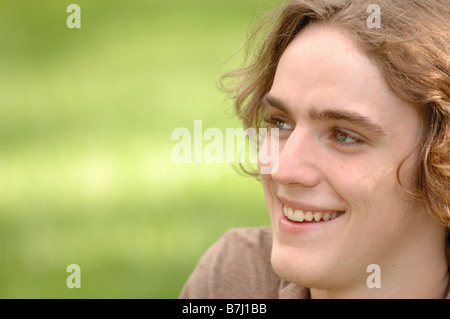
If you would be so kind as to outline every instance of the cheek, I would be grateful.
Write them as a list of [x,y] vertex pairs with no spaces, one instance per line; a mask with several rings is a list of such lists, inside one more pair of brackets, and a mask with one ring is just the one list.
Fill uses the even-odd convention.
[[269,175],[277,172],[279,163],[280,145],[279,134],[279,130],[272,128],[267,136],[263,137],[260,136],[262,139],[259,149],[258,156],[258,170],[261,175]]
[[263,174],[265,175],[261,175],[261,180],[266,201],[270,199],[272,192],[270,188],[271,188],[271,176],[267,174]]
[[280,149],[279,145],[278,136],[279,135],[275,136],[276,140],[272,137],[265,138],[261,144],[260,149],[258,155],[258,168],[261,178],[264,193],[267,204],[270,212],[273,204],[273,198],[276,193],[276,190],[272,189],[274,186],[272,179],[271,173],[276,171],[273,170],[278,168],[278,162]]
[[260,149],[258,155],[258,170],[260,174],[264,193],[268,205],[270,208],[271,198],[270,200],[271,194],[270,188],[271,182],[271,175],[269,174],[265,174],[264,171],[268,166],[267,164],[267,160],[265,154],[263,150],[270,148],[270,146],[267,140],[268,139],[264,139],[260,147]]
[[276,194],[275,184],[272,181],[271,175],[267,174],[263,174],[265,175],[261,175],[261,179],[264,193],[265,199],[269,214],[269,216],[273,224],[275,221],[276,214],[275,214],[277,207],[276,208],[277,203],[275,198]]
[[339,196],[348,204],[351,209],[362,209],[366,210],[370,207],[376,207],[381,205],[383,199],[387,194],[391,194],[396,187],[396,170],[394,165],[385,163],[378,163],[372,160],[362,160],[356,161],[347,162],[337,165],[334,169],[330,168],[329,172],[335,172],[329,175],[329,183]]
[[[367,230],[386,226],[386,220],[390,220],[392,225],[402,221],[404,218],[404,213],[411,210],[418,204],[414,202],[397,179],[397,170],[402,160],[399,160],[394,163],[387,161],[385,157],[384,160],[374,161],[375,160],[364,162],[369,164],[356,163],[356,162],[340,165],[333,177],[333,187],[345,201],[348,205],[351,213],[351,218],[352,222]],[[405,161],[400,171],[400,177],[402,182],[405,187],[414,179],[414,168],[415,162],[413,161]],[[367,225],[367,229],[361,225]]]

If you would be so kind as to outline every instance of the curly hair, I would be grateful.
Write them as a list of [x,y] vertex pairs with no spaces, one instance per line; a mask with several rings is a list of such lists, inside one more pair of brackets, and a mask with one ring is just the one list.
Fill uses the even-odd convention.
[[[222,80],[232,80],[231,85],[226,91],[231,94],[237,114],[243,121],[245,127],[260,127],[262,116],[261,101],[271,88],[277,66],[281,56],[288,45],[305,26],[314,23],[328,23],[340,26],[347,30],[364,52],[376,62],[383,74],[386,83],[396,95],[416,108],[421,116],[423,128],[423,136],[419,147],[421,148],[417,171],[416,188],[407,190],[423,203],[427,211],[449,229],[450,225],[450,54],[450,0],[379,0],[375,2],[367,0],[294,0],[285,4],[276,11],[266,16],[251,35],[246,52],[246,66],[223,76]],[[380,7],[381,24],[379,28],[368,28],[368,6],[373,3]],[[399,177],[400,165],[397,171],[397,178],[401,185]]]

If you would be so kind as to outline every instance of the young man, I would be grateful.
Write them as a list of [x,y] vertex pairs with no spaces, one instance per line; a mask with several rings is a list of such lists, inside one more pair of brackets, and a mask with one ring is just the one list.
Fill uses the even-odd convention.
[[[267,37],[254,62],[239,73],[242,77],[235,90],[236,108],[246,126],[279,128],[279,139],[275,141],[268,137],[263,148],[270,143],[279,143],[276,170],[261,176],[272,228],[238,229],[229,232],[207,252],[183,289],[180,298],[443,298],[448,296],[448,231],[450,224],[450,129],[449,125],[450,103],[450,10],[448,1],[378,1],[380,27],[369,24],[368,1],[326,0],[298,0],[286,4],[278,16],[278,21]],[[372,270],[378,271],[375,288],[368,280]]]

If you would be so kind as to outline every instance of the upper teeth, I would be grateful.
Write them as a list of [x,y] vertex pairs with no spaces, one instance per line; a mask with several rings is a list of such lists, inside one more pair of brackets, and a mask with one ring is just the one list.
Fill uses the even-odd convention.
[[289,219],[295,221],[301,222],[305,221],[309,221],[316,220],[314,221],[318,222],[321,220],[328,221],[326,220],[334,219],[343,214],[343,212],[338,213],[336,212],[315,212],[298,210],[294,210],[290,207],[284,206],[283,208],[285,216]]

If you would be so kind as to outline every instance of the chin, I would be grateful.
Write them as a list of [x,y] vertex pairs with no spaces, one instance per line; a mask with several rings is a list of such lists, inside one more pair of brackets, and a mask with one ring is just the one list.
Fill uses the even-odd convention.
[[285,247],[274,244],[271,257],[271,263],[274,271],[279,277],[289,282],[294,283],[300,286],[311,288],[325,289],[328,285],[334,281],[333,276],[335,275],[329,266],[330,264],[320,256],[315,256],[301,249],[297,249],[294,247]]

